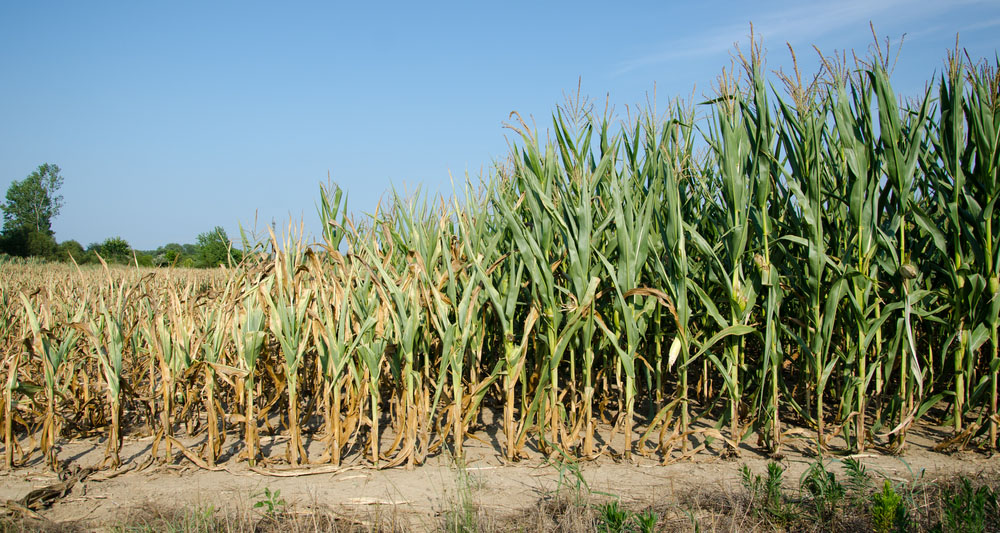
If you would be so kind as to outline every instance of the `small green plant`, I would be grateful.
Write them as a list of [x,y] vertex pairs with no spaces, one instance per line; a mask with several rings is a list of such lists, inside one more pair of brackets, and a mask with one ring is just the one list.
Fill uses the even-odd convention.
[[822,521],[828,521],[833,515],[845,494],[845,490],[843,486],[836,478],[835,474],[827,470],[821,459],[816,461],[804,472],[800,481],[800,488],[811,496],[816,509],[817,517]]
[[932,531],[947,532],[968,533],[985,531],[987,523],[987,515],[996,516],[998,510],[997,495],[990,487],[982,486],[974,491],[971,483],[966,477],[960,477],[960,489],[957,492],[946,488],[943,493],[943,521],[936,526]]
[[640,533],[651,533],[655,530],[656,526],[659,521],[659,515],[650,509],[642,513],[635,514],[633,518],[635,525]]
[[872,480],[865,467],[861,462],[854,458],[847,458],[843,460],[844,469],[847,477],[846,484],[846,490],[848,495],[854,503],[858,503],[864,500],[869,492],[872,488]]
[[892,484],[889,480],[885,480],[882,491],[874,493],[870,510],[873,528],[876,533],[882,533],[905,532],[909,530],[909,512],[900,495],[896,493]]
[[578,464],[574,461],[560,457],[552,463],[558,472],[557,492],[562,493],[564,488],[569,488],[576,500],[581,499],[590,492],[589,486],[583,476]]
[[691,523],[693,529],[693,533],[701,533],[702,530],[700,522],[695,516],[693,512],[689,509],[683,509],[688,518]]
[[446,529],[453,532],[477,531],[477,506],[471,493],[480,486],[480,481],[470,474],[464,461],[460,457],[454,459],[456,468],[456,500],[453,508],[445,513]]
[[554,467],[558,473],[556,493],[563,496],[563,490],[568,489],[573,504],[578,506],[587,504],[587,500],[592,494],[601,495],[613,498],[618,498],[614,494],[598,491],[592,491],[583,475],[576,459],[557,447],[553,446],[559,453],[557,457],[545,459],[547,464]]
[[763,511],[773,518],[783,521],[789,515],[784,504],[784,497],[782,490],[784,468],[778,462],[770,462],[767,466],[767,477],[765,478],[758,474],[753,474],[745,464],[741,470],[743,487],[748,492],[751,507],[757,512]]
[[205,507],[200,509],[198,512],[199,517],[202,522],[207,524],[213,521],[217,510],[214,505],[210,504]]
[[650,509],[638,514],[622,507],[617,499],[598,506],[597,531],[608,533],[627,533],[631,532],[650,533],[654,531],[659,520],[659,515]]
[[628,531],[629,524],[631,516],[631,512],[621,507],[618,500],[613,500],[599,506],[600,513],[598,519],[597,529],[602,532],[609,533],[619,533]]
[[254,503],[253,508],[267,508],[264,512],[266,516],[272,516],[276,514],[276,510],[280,511],[283,510],[286,505],[285,500],[280,497],[280,490],[277,489],[272,492],[269,488],[265,488],[262,492],[257,494],[256,497],[263,497]]

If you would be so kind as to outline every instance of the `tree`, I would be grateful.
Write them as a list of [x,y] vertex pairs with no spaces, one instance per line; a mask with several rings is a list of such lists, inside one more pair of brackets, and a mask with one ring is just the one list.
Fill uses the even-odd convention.
[[70,257],[77,262],[80,263],[84,261],[85,252],[82,246],[78,241],[72,240],[68,240],[59,244],[56,251],[56,258],[61,261],[70,261]]
[[156,250],[154,261],[155,266],[175,266],[180,263],[184,255],[184,249],[182,245],[175,243],[169,243]]
[[18,227],[3,232],[0,236],[0,252],[13,256],[26,257],[32,256],[39,257],[51,257],[56,252],[56,242],[49,233],[36,231],[32,228]]
[[111,237],[99,244],[91,244],[87,249],[95,251],[107,262],[120,263],[129,263],[132,259],[132,249],[128,242],[120,237]]
[[211,231],[199,234],[197,238],[197,249],[195,265],[199,267],[215,267],[221,265],[227,265],[231,262],[235,263],[239,261],[241,256],[238,249],[233,249],[230,241],[225,231],[222,227],[217,226]]
[[59,166],[44,163],[23,180],[12,182],[6,193],[6,201],[2,207],[4,219],[3,232],[7,234],[16,230],[23,229],[52,236],[51,220],[58,215],[63,203],[63,196],[56,194],[63,183]]

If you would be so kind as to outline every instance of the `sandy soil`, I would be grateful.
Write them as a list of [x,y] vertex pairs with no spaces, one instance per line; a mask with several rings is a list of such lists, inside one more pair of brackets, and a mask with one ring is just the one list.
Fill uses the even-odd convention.
[[[506,465],[499,452],[494,430],[475,432],[466,442],[464,468],[447,453],[431,457],[426,464],[409,471],[404,468],[375,470],[352,454],[347,456],[343,468],[332,473],[329,465],[313,465],[293,470],[277,461],[254,472],[245,462],[227,461],[219,471],[205,470],[178,453],[173,464],[149,463],[152,437],[126,437],[121,456],[124,463],[120,475],[105,469],[75,486],[71,493],[40,514],[53,521],[85,521],[96,526],[115,523],[126,510],[149,504],[171,507],[213,507],[231,512],[250,511],[263,489],[279,490],[289,509],[305,512],[318,506],[358,513],[389,513],[398,522],[417,530],[434,529],[440,522],[439,514],[453,508],[462,494],[489,513],[507,515],[535,506],[540,500],[579,486],[572,469],[559,468],[538,454],[516,463]],[[764,473],[769,458],[749,443],[743,444],[739,458],[724,458],[722,446],[715,446],[687,460],[661,465],[662,457],[635,457],[629,462],[606,455],[596,460],[576,463],[590,494],[597,498],[615,496],[633,507],[683,501],[685,496],[713,491],[728,495],[740,491],[740,468],[745,464],[758,473]],[[911,480],[921,475],[927,480],[958,474],[996,473],[1000,468],[998,459],[972,450],[948,455],[930,449],[948,431],[930,425],[912,429],[905,454],[898,458],[869,452],[858,456],[869,470],[900,480]],[[39,460],[11,471],[0,471],[0,502],[22,498],[31,491],[60,481]],[[787,489],[797,490],[801,474],[815,461],[809,440],[790,441],[781,462],[786,468],[785,480]],[[100,464],[104,453],[103,439],[71,441],[62,445],[59,458],[83,467]],[[262,450],[270,458],[284,457],[286,438],[262,436]],[[314,442],[309,449],[310,457],[320,457],[322,444]],[[606,436],[610,428],[602,426],[601,431]],[[235,432],[227,442],[236,442]]]

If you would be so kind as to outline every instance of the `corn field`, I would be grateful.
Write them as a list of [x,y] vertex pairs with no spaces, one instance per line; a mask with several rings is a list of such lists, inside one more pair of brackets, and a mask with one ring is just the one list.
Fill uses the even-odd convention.
[[[939,446],[996,448],[1000,266],[1000,79],[997,63],[949,55],[942,72],[918,99],[898,101],[882,54],[854,64],[827,58],[822,73],[808,84],[796,74],[767,76],[757,48],[721,76],[712,100],[615,120],[583,103],[556,108],[547,140],[514,114],[512,153],[474,185],[469,182],[447,200],[390,193],[371,215],[350,217],[341,188],[320,187],[321,243],[312,244],[295,228],[256,242],[244,236],[244,262],[214,271],[0,264],[0,332],[4,461],[8,469],[41,457],[55,469],[60,442],[89,435],[104,438],[107,464],[118,467],[124,437],[153,435],[152,458],[171,461],[177,451],[210,468],[222,460],[261,462],[260,431],[287,435],[284,457],[290,465],[363,461],[379,468],[417,465],[446,450],[459,457],[471,432],[491,421],[500,453],[513,462],[530,450],[586,458],[639,454],[670,461],[691,457],[716,444],[731,454],[750,444],[777,455],[791,439],[805,439],[819,453],[904,450],[909,429],[922,420],[951,427]],[[222,450],[235,439],[241,453],[230,458]],[[322,441],[323,453],[308,453],[307,441]]]

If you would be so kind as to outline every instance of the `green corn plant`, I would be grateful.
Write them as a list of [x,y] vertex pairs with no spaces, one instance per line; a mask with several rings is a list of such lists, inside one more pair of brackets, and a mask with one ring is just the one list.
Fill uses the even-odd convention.
[[[605,233],[615,220],[599,202],[595,201],[595,196],[603,193],[614,178],[614,166],[617,161],[618,138],[610,138],[610,128],[606,116],[599,124],[599,152],[595,158],[591,144],[596,120],[578,108],[569,109],[577,120],[585,120],[586,124],[575,134],[560,110],[555,117],[555,132],[566,178],[557,182],[559,203],[553,217],[557,224],[566,255],[562,265],[567,279],[567,290],[580,316],[580,327],[577,340],[582,356],[582,410],[573,426],[583,430],[583,455],[588,458],[595,455],[593,402],[595,397],[594,380],[595,344],[594,335],[598,331],[596,305],[587,305],[596,295],[593,288],[598,284],[604,268],[598,256],[605,240]],[[575,377],[575,358],[570,357],[571,368],[570,379],[572,384]],[[578,430],[573,430],[570,437],[572,443]]]
[[[565,422],[571,417],[577,419],[570,424],[583,429],[586,452],[593,454],[593,428],[592,401],[585,400],[583,412],[575,417],[576,360],[572,353],[568,359],[570,403],[569,413],[560,401],[560,368],[568,348],[574,342],[581,348],[584,397],[593,397],[593,338],[597,327],[593,303],[603,267],[595,252],[599,247],[600,235],[612,222],[597,206],[594,197],[608,180],[616,157],[611,147],[618,142],[609,140],[606,120],[601,126],[599,159],[591,155],[592,121],[578,106],[571,110],[573,122],[585,124],[577,134],[560,111],[553,118],[557,143],[545,145],[544,154],[535,137],[523,122],[518,130],[524,142],[521,159],[515,161],[512,194],[495,195],[495,206],[507,224],[511,246],[518,255],[517,266],[523,265],[528,274],[531,302],[525,324],[525,335],[535,325],[534,311],[540,321],[546,353],[536,353],[538,382],[533,399],[523,411],[529,418],[538,414],[539,438],[543,446],[568,447],[576,440],[579,429],[566,430]],[[508,354],[517,354],[511,343],[507,345]]]
[[781,444],[780,389],[780,372],[784,361],[780,339],[779,312],[784,293],[779,282],[779,269],[774,260],[783,255],[777,235],[779,218],[784,213],[787,202],[781,193],[775,190],[780,176],[780,145],[762,70],[762,58],[757,43],[751,41],[751,58],[742,60],[749,80],[749,92],[747,100],[743,102],[742,111],[751,151],[749,171],[752,175],[754,191],[752,217],[756,230],[756,252],[753,259],[757,269],[755,283],[761,285],[759,291],[764,293],[763,314],[763,347],[760,383],[761,408],[770,427],[766,440],[773,455],[779,455]]
[[[850,177],[849,185],[846,191],[846,217],[843,230],[846,234],[846,251],[843,255],[844,276],[848,281],[848,302],[853,318],[854,337],[847,363],[853,358],[854,373],[852,377],[853,391],[847,393],[855,398],[853,409],[856,413],[854,437],[856,449],[859,453],[865,449],[867,401],[871,379],[878,368],[881,330],[877,320],[881,313],[877,293],[878,287],[876,255],[879,250],[880,176],[872,123],[869,117],[871,108],[871,86],[861,78],[850,84],[851,96],[847,95],[847,81],[843,73],[835,72],[835,96],[831,103],[836,135],[836,153],[829,155],[831,162],[841,161],[840,171],[833,174]],[[868,367],[869,358],[876,363]]]
[[607,335],[625,372],[624,403],[624,428],[625,438],[624,457],[630,457],[632,449],[634,410],[636,390],[636,369],[635,364],[640,343],[645,334],[653,311],[658,302],[657,297],[665,299],[660,291],[641,286],[643,269],[650,251],[649,241],[654,228],[654,215],[660,182],[653,181],[649,190],[629,176],[612,177],[609,191],[616,241],[611,259],[598,252],[598,256],[605,266],[614,288],[614,310],[621,318],[615,332],[601,320],[597,322]]
[[817,451],[821,455],[825,446],[825,425],[824,398],[826,386],[838,358],[829,357],[838,306],[846,286],[840,265],[828,256],[825,216],[829,167],[824,158],[823,141],[826,134],[826,100],[817,103],[812,87],[804,87],[798,82],[788,83],[794,102],[794,109],[782,100],[779,104],[783,118],[780,135],[790,169],[786,178],[798,208],[795,222],[798,236],[785,238],[805,249],[804,269],[800,271],[799,286],[804,293],[805,313],[802,335],[793,335],[808,360],[813,380],[814,422],[817,433]]
[[867,71],[878,105],[879,143],[884,171],[895,198],[895,210],[893,224],[895,228],[895,248],[890,250],[892,263],[895,268],[895,279],[902,301],[901,333],[903,350],[900,358],[899,395],[901,403],[899,424],[895,430],[898,447],[905,445],[906,427],[914,417],[914,387],[918,398],[923,396],[923,378],[912,323],[913,306],[919,295],[911,293],[912,280],[919,274],[919,269],[911,261],[907,231],[908,224],[915,223],[927,231],[933,231],[934,224],[916,203],[913,190],[917,165],[925,145],[923,141],[930,98],[928,88],[916,113],[904,115],[909,119],[904,121],[889,81],[886,69],[879,63]]
[[[547,444],[558,446],[562,418],[559,412],[559,391],[558,368],[569,339],[563,330],[564,315],[560,294],[552,267],[564,257],[557,248],[553,198],[555,184],[560,178],[555,150],[551,144],[547,145],[543,156],[534,136],[524,123],[519,131],[523,139],[522,158],[515,161],[514,179],[521,196],[512,198],[500,194],[495,198],[497,207],[511,234],[514,249],[529,275],[531,307],[537,309],[541,322],[543,341],[546,347],[546,354],[535,354],[539,359],[536,370],[538,378],[534,396],[524,415],[526,420],[537,417],[539,438],[544,449]],[[544,435],[548,429],[550,434],[547,440]]]
[[1000,77],[1000,62],[984,63],[978,66],[970,66],[968,70],[969,94],[963,107],[967,122],[969,143],[975,155],[967,158],[969,168],[964,171],[966,178],[966,207],[968,214],[966,221],[970,230],[969,244],[975,250],[974,269],[987,283],[985,297],[979,300],[978,320],[989,332],[990,350],[988,362],[990,428],[989,433],[989,447],[997,449],[997,382],[1000,370],[1000,357],[998,331],[1000,327],[1000,228],[996,203],[1000,195],[1000,177],[997,172],[1000,167]]
[[[978,325],[972,315],[987,283],[970,269],[970,238],[964,215],[968,212],[966,206],[966,162],[971,160],[971,150],[965,126],[965,67],[957,52],[948,56],[947,73],[942,73],[939,84],[939,97],[940,113],[936,135],[932,140],[933,148],[921,162],[921,170],[929,176],[937,193],[934,198],[939,214],[937,219],[944,223],[932,241],[940,260],[947,266],[937,269],[937,273],[948,282],[947,290],[943,291],[948,299],[950,307],[948,321],[955,334],[949,336],[943,352],[951,354],[953,375],[953,426],[956,433],[962,432],[967,400],[967,380],[972,376],[967,366],[974,359],[970,344],[973,329]],[[956,349],[949,349],[953,343],[958,345]]]
[[[690,430],[689,381],[689,360],[692,343],[691,318],[692,312],[688,295],[688,286],[692,281],[689,274],[688,247],[683,212],[691,194],[686,175],[693,156],[692,114],[678,105],[675,111],[675,118],[668,121],[660,128],[652,114],[647,116],[645,129],[647,166],[645,172],[649,180],[662,182],[662,208],[656,215],[656,225],[663,248],[651,256],[657,278],[670,297],[672,315],[674,320],[675,334],[670,344],[666,365],[668,372],[677,363],[680,408],[680,431],[683,436]],[[688,438],[682,438],[682,452],[688,452]]]
[[[538,314],[536,309],[532,308],[523,324],[521,342],[517,343],[515,330],[519,316],[518,305],[525,268],[521,255],[516,253],[498,253],[497,249],[505,244],[509,237],[506,226],[502,221],[480,233],[483,237],[481,249],[473,249],[471,241],[463,241],[467,259],[475,270],[477,281],[483,288],[493,313],[504,351],[498,358],[501,368],[499,372],[503,377],[503,431],[505,436],[504,449],[505,458],[510,462],[518,458],[518,436],[523,434],[520,429],[525,426],[523,420],[519,423],[515,421],[516,397],[516,387],[524,371],[528,342]],[[510,194],[510,189],[505,189],[492,194]],[[459,224],[470,224],[463,217]],[[491,262],[492,254],[500,255]],[[527,406],[522,401],[522,414]]]
[[[719,96],[713,102],[713,128],[708,140],[717,169],[721,195],[717,198],[709,196],[716,210],[711,219],[707,215],[701,222],[723,229],[723,233],[717,236],[721,246],[711,246],[695,227],[691,233],[692,243],[708,261],[728,307],[729,317],[724,318],[707,292],[697,284],[691,285],[712,319],[721,330],[705,342],[700,350],[721,372],[729,400],[728,420],[732,442],[738,445],[743,437],[740,421],[740,406],[743,390],[740,371],[744,361],[743,336],[756,330],[749,326],[757,295],[746,271],[750,263],[747,253],[748,242],[752,234],[751,219],[753,184],[747,170],[751,162],[750,155],[751,146],[740,109],[742,98],[733,80],[724,73],[720,79]],[[711,345],[724,339],[723,360],[718,359],[709,349]]]

